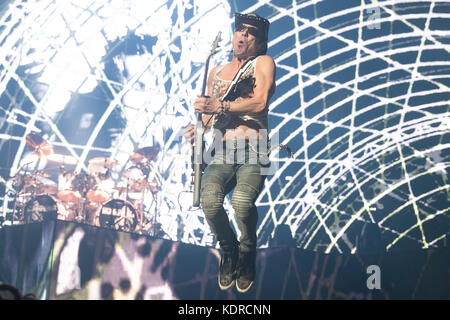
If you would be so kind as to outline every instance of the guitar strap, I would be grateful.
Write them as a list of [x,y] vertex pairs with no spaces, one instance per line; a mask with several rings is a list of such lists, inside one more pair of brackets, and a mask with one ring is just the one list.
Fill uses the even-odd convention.
[[220,100],[221,102],[226,100],[226,99],[235,88],[240,79],[243,74],[249,70],[251,66],[251,62],[256,58],[256,56],[252,56],[244,63],[234,77],[230,84],[230,85],[225,93]]

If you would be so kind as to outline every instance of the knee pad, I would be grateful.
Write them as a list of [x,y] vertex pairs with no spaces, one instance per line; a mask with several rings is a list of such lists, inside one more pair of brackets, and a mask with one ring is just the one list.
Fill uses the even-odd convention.
[[251,186],[246,184],[239,184],[235,189],[233,193],[232,202],[232,206],[236,213],[240,216],[244,218],[251,214],[251,210],[258,195],[258,190]]
[[212,215],[216,213],[223,207],[224,193],[223,187],[220,184],[209,183],[202,186],[201,191],[201,195],[200,199],[202,208],[205,215]]

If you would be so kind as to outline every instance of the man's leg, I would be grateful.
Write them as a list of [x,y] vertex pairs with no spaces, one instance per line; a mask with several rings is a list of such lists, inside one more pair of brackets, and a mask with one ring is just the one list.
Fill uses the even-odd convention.
[[237,289],[241,292],[247,292],[251,287],[253,283],[255,275],[256,249],[257,242],[256,231],[258,215],[255,202],[264,183],[265,176],[261,175],[261,169],[259,165],[249,164],[244,164],[238,169],[236,175],[237,183],[233,193],[232,201],[232,205],[235,211],[236,220],[241,234],[240,240],[239,255],[237,270]]
[[219,270],[219,285],[222,290],[226,290],[233,286],[235,281],[235,271],[238,255],[238,242],[235,234],[230,225],[228,217],[223,207],[224,196],[229,192],[229,183],[234,179],[234,169],[232,165],[224,164],[209,164],[202,177],[201,186],[201,204],[207,222],[215,236],[222,250],[222,257]]

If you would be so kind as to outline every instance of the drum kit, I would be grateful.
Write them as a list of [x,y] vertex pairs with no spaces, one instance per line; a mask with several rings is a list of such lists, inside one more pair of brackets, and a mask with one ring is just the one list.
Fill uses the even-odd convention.
[[26,136],[26,143],[40,159],[44,159],[57,165],[47,170],[21,170],[11,179],[14,192],[14,203],[13,208],[22,223],[27,223],[57,218],[61,220],[72,221],[129,232],[145,233],[156,225],[156,212],[151,218],[144,201],[150,199],[156,201],[160,185],[152,163],[160,151],[158,147],[144,147],[133,153],[130,158],[131,166],[120,173],[118,178],[112,179],[112,173],[119,165],[119,161],[106,157],[98,157],[88,160],[87,172],[78,172],[66,168],[78,164],[78,160],[71,156],[54,153],[52,146],[38,135],[33,133]]

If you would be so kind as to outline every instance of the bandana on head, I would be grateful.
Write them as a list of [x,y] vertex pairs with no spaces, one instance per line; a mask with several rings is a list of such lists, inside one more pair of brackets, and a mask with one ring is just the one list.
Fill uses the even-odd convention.
[[253,13],[249,14],[247,14],[235,13],[235,29],[240,25],[244,23],[247,24],[254,26],[259,29],[259,38],[265,42],[269,41],[268,40],[268,34],[270,22],[266,19],[261,17],[258,15]]

